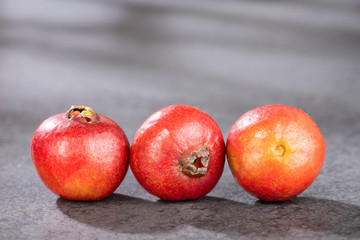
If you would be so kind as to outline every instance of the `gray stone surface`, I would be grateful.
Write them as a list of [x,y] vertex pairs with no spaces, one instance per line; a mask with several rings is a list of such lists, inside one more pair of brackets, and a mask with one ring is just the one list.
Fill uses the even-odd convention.
[[[252,1],[150,1],[84,0],[80,1],[38,0],[1,0],[0,6],[0,234],[1,239],[251,239],[335,239],[360,238],[360,146],[360,94],[360,2],[356,0]],[[210,114],[219,124],[225,137],[234,121],[246,111],[261,105],[277,103],[300,107],[312,116],[324,134],[327,148],[324,167],[315,182],[297,198],[283,203],[264,203],[245,193],[234,180],[227,165],[219,183],[209,195],[196,201],[176,202],[160,201],[143,190],[129,171],[124,181],[114,194],[102,201],[89,203],[65,201],[47,190],[36,174],[29,153],[29,146],[33,132],[45,118],[64,111],[72,104],[84,104],[113,119],[122,127],[131,141],[137,129],[150,114],[163,107],[178,103],[194,105]]]

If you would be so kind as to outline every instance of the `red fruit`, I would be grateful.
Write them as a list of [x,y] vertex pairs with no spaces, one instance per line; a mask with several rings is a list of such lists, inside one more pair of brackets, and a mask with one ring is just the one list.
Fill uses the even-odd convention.
[[166,200],[178,200],[195,199],[203,196],[210,192],[215,186],[220,178],[223,171],[225,156],[225,144],[220,129],[214,120],[208,115],[195,107],[184,105],[174,105],[162,109],[155,113],[146,120],[137,132],[131,147],[130,160],[130,166],[138,182],[150,193]]
[[248,192],[260,199],[268,201],[280,201],[289,199],[296,196],[305,190],[315,179],[319,173],[323,164],[325,153],[325,143],[322,134],[313,119],[301,110],[292,107],[280,105],[268,105],[251,110],[240,117],[232,127],[228,136],[227,143],[227,154],[228,162],[234,177],[241,186]]
[[83,106],[72,106],[67,113],[57,114],[45,120],[38,128],[35,132],[31,144],[31,155],[36,169],[44,184],[52,191],[63,198],[71,200],[99,200],[113,193],[122,181],[126,174],[128,167],[129,143],[122,129],[112,120],[102,115],[95,113],[91,108]]

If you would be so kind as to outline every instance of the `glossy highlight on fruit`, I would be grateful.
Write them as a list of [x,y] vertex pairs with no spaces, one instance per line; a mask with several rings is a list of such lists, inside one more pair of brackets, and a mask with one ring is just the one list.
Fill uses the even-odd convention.
[[33,136],[31,144],[31,156],[35,167],[42,181],[51,191],[65,199],[72,200],[81,200],[86,201],[102,199],[115,191],[125,177],[128,167],[129,145],[127,138],[122,129],[113,121],[108,117],[95,113],[93,109],[89,107],[74,105],[65,113],[55,115],[47,119],[38,127]]
[[225,158],[225,144],[220,129],[214,120],[208,115],[202,111],[194,107],[186,105],[174,105],[161,109],[149,117],[138,130],[131,147],[130,160],[130,166],[134,175],[140,184],[150,193],[162,199],[169,200],[182,200],[195,199],[203,196],[210,192],[215,186],[222,175]]
[[296,196],[304,191],[315,179],[318,175],[323,165],[325,153],[325,144],[324,139],[317,125],[306,113],[299,109],[293,107],[281,105],[268,105],[251,110],[240,117],[232,127],[229,133],[227,141],[227,154],[228,162],[234,177],[239,184],[248,192],[260,199],[268,201],[281,201],[289,199]]

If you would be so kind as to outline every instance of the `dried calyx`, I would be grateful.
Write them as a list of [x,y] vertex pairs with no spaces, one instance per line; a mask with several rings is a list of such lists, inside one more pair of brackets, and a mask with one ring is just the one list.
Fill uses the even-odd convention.
[[191,153],[190,157],[183,161],[179,166],[181,171],[185,174],[191,177],[200,177],[205,175],[206,173],[210,158],[209,150],[207,146],[205,146],[199,150]]
[[274,152],[274,156],[279,157],[283,157],[285,154],[286,150],[284,146],[282,145],[277,145],[275,148]]
[[91,107],[72,105],[69,110],[65,113],[65,117],[71,120],[78,120],[82,122],[89,123],[95,123],[99,121],[99,117]]

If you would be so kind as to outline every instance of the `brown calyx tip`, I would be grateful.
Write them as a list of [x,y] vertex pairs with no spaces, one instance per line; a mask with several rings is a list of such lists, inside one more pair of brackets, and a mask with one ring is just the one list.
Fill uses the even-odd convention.
[[275,147],[274,154],[276,156],[277,156],[281,157],[285,155],[285,151],[286,151],[285,147],[282,145],[278,145]]
[[191,177],[200,177],[205,175],[207,171],[208,163],[209,165],[210,155],[209,150],[207,146],[203,147],[197,151],[193,151],[190,156],[190,157],[183,161],[179,166],[180,171],[187,175]]
[[72,106],[71,106],[69,110],[65,113],[65,117],[71,120],[80,120],[81,122],[90,123],[95,123],[99,121],[99,117],[94,110],[90,107],[79,105],[81,106],[74,105]]

